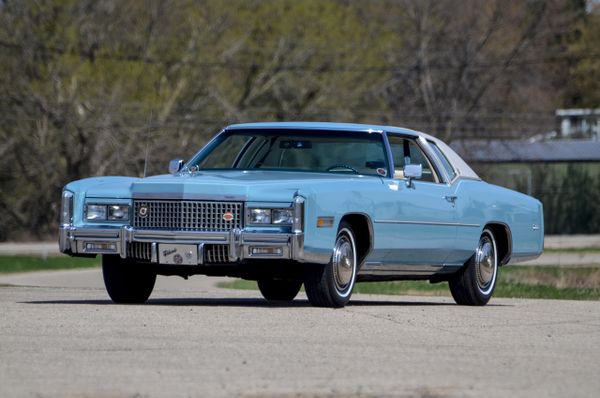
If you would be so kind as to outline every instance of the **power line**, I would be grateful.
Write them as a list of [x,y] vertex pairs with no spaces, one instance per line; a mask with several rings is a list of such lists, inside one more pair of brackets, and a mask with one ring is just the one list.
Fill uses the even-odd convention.
[[[163,59],[132,54],[109,54],[96,51],[90,51],[67,49],[38,44],[32,47],[37,52],[76,57],[85,59],[121,62],[139,62],[152,65],[172,65],[179,64],[207,69],[242,70],[247,70],[266,67],[266,64],[256,63],[213,62],[176,59]],[[374,67],[329,65],[313,66],[294,64],[288,64],[276,65],[275,70],[306,73],[338,73],[342,72],[355,73],[369,73],[398,72],[415,70],[424,66],[417,62],[409,65],[380,66]],[[600,58],[600,53],[586,53],[580,54],[565,53],[540,57],[511,61],[512,66],[536,65],[579,60]],[[472,69],[487,69],[500,66],[504,59],[497,59],[468,65]],[[464,66],[447,62],[429,62],[426,68],[437,69],[449,69],[453,70]],[[0,47],[13,50],[22,51],[31,50],[21,44],[8,42],[0,40]]]
[[[556,118],[554,112],[504,112],[481,110],[475,113],[464,111],[441,111],[435,113],[435,117],[444,118],[464,117],[482,119],[513,119],[537,121]],[[386,115],[391,116],[400,116],[408,118],[423,118],[427,119],[432,117],[431,113],[410,111],[404,112],[388,107],[378,107],[370,108],[353,106],[349,107],[333,107],[318,106],[318,113],[348,113],[378,116]],[[76,102],[59,104],[71,106],[85,103],[94,106],[99,105],[108,105],[106,109],[100,109],[104,114],[108,110],[122,111],[124,109],[137,109],[141,112],[152,112],[161,107],[137,101],[121,101],[109,102],[99,97],[89,97]],[[184,120],[193,120],[196,107],[188,106],[177,106],[173,110]],[[259,112],[272,113],[279,112],[279,110],[268,106],[248,106],[239,110],[243,112],[255,113]],[[19,105],[14,98],[0,97],[0,103]],[[304,111],[296,111],[284,112],[288,114],[311,114],[316,112],[309,108]],[[38,102],[25,98],[19,98],[17,102],[26,103],[37,107]],[[87,110],[90,114],[96,112]]]

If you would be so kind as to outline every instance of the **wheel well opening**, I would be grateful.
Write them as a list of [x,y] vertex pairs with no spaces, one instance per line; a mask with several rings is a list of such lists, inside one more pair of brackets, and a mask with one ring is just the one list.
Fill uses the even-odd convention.
[[499,262],[500,265],[504,265],[510,260],[512,249],[512,238],[511,233],[508,227],[504,224],[495,223],[487,224],[485,228],[490,229],[494,235],[496,242],[498,254]]
[[357,251],[358,263],[362,264],[372,249],[372,227],[370,221],[367,216],[360,214],[348,214],[343,217],[341,221],[345,221],[350,224],[355,235]]

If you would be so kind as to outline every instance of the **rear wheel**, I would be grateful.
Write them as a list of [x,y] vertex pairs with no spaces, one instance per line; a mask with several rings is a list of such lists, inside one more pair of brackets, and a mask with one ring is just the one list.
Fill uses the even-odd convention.
[[462,305],[476,305],[481,306],[487,304],[491,297],[495,288],[498,270],[498,257],[495,237],[490,229],[485,229],[480,238],[478,246],[474,254],[469,261],[449,282],[450,290],[456,303]]
[[146,302],[152,292],[156,278],[156,273],[131,260],[123,259],[118,256],[110,255],[103,255],[102,260],[103,277],[106,289],[113,302],[118,303],[142,303]]
[[276,279],[264,278],[257,281],[259,289],[264,298],[270,301],[292,301],[299,292],[303,281],[294,279]]
[[309,301],[312,305],[324,307],[342,307],[349,302],[356,279],[357,269],[357,265],[356,242],[355,235],[350,224],[346,222],[342,222],[339,227],[331,259],[329,263],[324,266],[318,265],[310,265],[306,267],[304,284]]

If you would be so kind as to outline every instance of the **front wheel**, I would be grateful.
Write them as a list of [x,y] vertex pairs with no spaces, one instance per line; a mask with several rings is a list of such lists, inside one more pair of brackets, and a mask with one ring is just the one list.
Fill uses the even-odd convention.
[[474,254],[469,261],[454,277],[449,280],[449,285],[451,293],[456,303],[460,305],[465,305],[482,306],[488,303],[495,289],[498,270],[498,258],[496,242],[493,232],[486,228],[481,235],[478,246]]
[[103,277],[106,289],[113,302],[120,303],[138,304],[145,303],[151,294],[156,280],[156,273],[131,260],[123,259],[118,256],[110,255],[103,255],[102,260]]
[[339,227],[331,259],[329,263],[324,266],[318,265],[307,265],[305,269],[304,285],[310,303],[315,306],[326,307],[343,307],[349,302],[355,282],[358,264],[357,263],[356,242],[355,235],[350,224],[346,222],[342,222]]

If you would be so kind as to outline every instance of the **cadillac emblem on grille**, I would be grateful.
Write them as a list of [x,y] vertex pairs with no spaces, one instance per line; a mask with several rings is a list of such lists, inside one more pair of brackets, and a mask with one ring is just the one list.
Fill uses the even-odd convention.
[[234,216],[232,212],[225,212],[222,217],[224,221],[232,221],[234,218]]
[[148,207],[146,204],[142,204],[139,209],[138,212],[139,217],[142,218],[146,218],[148,215]]

